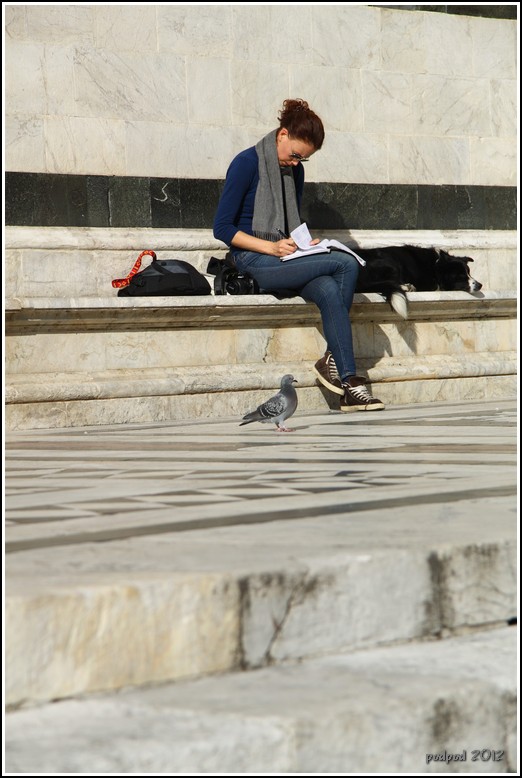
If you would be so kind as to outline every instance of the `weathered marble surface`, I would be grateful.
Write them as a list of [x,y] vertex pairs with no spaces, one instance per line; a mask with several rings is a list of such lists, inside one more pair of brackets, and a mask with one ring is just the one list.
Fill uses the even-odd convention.
[[[327,143],[307,169],[310,181],[515,186],[517,163],[517,115],[516,21],[352,5],[301,6],[288,26],[286,9],[281,7],[201,6],[68,6],[26,6],[6,6],[6,166],[9,171],[107,175],[222,178],[229,160],[273,127],[284,96],[304,96],[323,119],[327,130]],[[284,28],[284,45],[267,46],[267,40],[277,40]]]
[[[204,273],[211,256],[223,257],[226,250],[222,243],[214,239],[210,230],[169,229],[77,228],[10,227],[6,227],[6,254],[5,259],[6,297],[80,297],[101,296],[117,300],[115,291],[111,285],[112,278],[126,277],[140,253],[146,248],[152,248],[160,258],[176,257],[188,261]],[[515,290],[518,282],[517,235],[512,231],[371,230],[336,231],[336,237],[349,246],[369,248],[405,244],[440,248],[459,256],[471,256],[475,262],[470,266],[473,276],[483,284],[483,291]],[[144,257],[143,268],[150,261]]]
[[[6,721],[6,764],[14,773],[126,773],[134,771],[161,773],[298,773],[341,774],[406,773],[491,774],[517,771],[516,682],[516,636],[513,629],[505,628],[441,642],[379,649],[316,659],[285,666],[138,691],[73,700],[9,714]],[[493,748],[474,750],[462,744],[492,742]],[[34,733],[28,743],[27,730]]]

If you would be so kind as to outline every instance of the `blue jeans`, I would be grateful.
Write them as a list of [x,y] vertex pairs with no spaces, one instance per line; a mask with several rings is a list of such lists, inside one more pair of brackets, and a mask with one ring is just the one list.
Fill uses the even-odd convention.
[[252,252],[241,252],[235,255],[235,263],[238,271],[247,273],[256,280],[260,288],[266,291],[276,291],[286,289],[294,290],[304,299],[315,303],[320,310],[323,327],[323,333],[327,343],[328,350],[332,352],[339,374],[343,380],[349,376],[356,374],[351,325],[349,315],[359,271],[359,264],[355,258],[343,252],[334,251],[327,253],[322,253],[283,262],[276,257]]

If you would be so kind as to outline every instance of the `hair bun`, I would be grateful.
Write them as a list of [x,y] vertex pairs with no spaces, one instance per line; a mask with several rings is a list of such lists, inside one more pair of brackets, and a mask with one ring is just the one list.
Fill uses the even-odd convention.
[[282,113],[290,112],[305,111],[310,111],[309,105],[306,100],[300,99],[288,99],[284,101],[283,106]]

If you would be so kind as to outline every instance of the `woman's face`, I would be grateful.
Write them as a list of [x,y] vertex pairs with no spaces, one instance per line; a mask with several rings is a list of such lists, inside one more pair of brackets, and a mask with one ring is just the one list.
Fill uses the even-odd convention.
[[278,158],[280,166],[284,167],[289,166],[296,166],[300,162],[307,161],[316,149],[308,142],[291,137],[286,129],[282,128],[278,133],[276,141]]

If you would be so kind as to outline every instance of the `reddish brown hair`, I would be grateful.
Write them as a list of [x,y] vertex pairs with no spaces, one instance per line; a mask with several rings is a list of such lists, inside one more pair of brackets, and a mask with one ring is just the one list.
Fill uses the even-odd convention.
[[284,101],[282,109],[279,114],[280,129],[286,129],[291,137],[311,144],[315,150],[319,150],[323,144],[325,133],[322,121],[309,107],[308,103],[301,99],[288,99]]

